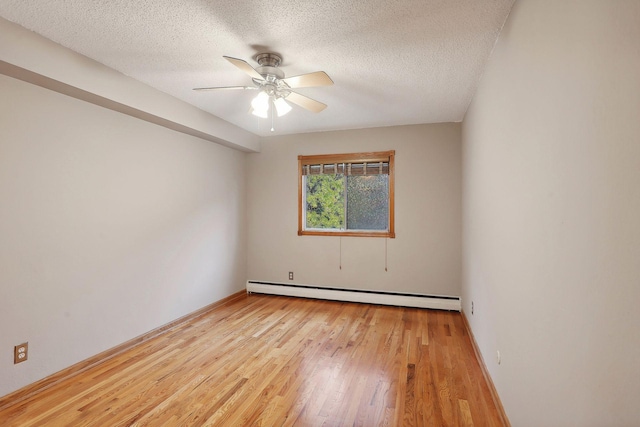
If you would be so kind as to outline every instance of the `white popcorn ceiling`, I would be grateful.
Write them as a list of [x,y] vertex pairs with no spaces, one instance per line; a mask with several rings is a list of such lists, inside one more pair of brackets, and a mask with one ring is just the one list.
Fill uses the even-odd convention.
[[334,86],[298,89],[300,93],[328,104],[328,108],[316,114],[295,106],[289,114],[275,120],[276,134],[284,134],[410,124],[461,121],[474,94],[486,62],[514,0],[286,0],[271,1],[263,0],[0,0],[0,16],[147,84],[258,135],[270,135],[268,121],[248,114],[250,101],[257,93],[252,91],[193,92],[192,87],[251,85],[251,79],[224,59],[223,55],[244,59],[255,67],[254,55],[265,50],[283,55],[282,71],[288,76],[323,70],[335,81]]

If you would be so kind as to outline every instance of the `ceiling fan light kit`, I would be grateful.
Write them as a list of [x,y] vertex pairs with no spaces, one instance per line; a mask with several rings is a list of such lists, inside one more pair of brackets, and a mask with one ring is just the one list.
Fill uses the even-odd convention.
[[273,101],[278,117],[280,117],[288,113],[292,108],[285,100],[284,98],[278,98]]
[[282,62],[282,57],[274,53],[265,52],[258,54],[255,58],[260,67],[253,68],[250,64],[243,60],[226,56],[223,57],[251,77],[255,86],[206,87],[193,89],[199,91],[247,89],[256,89],[260,91],[251,102],[250,112],[257,117],[267,118],[271,116],[272,122],[271,131],[273,131],[273,117],[275,113],[279,117],[288,113],[292,108],[288,101],[310,111],[317,113],[325,109],[327,105],[292,90],[298,88],[307,87],[328,86],[333,84],[331,78],[323,71],[316,72],[285,78],[285,73],[278,67]]
[[251,102],[251,107],[250,111],[253,115],[264,118],[268,117],[269,104],[270,100],[266,92],[260,92]]

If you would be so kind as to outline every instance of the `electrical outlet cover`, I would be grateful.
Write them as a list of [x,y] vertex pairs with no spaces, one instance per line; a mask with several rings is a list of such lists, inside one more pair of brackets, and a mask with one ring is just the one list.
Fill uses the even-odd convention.
[[20,363],[26,361],[28,358],[28,343],[24,343],[14,347],[14,364]]

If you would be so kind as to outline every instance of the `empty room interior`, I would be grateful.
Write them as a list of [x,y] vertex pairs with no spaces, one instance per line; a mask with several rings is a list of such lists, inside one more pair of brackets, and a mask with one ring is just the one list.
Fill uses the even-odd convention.
[[205,0],[111,1],[0,0],[0,424],[9,426],[206,425],[423,425],[632,427],[640,425],[640,144],[640,0],[497,0],[221,2]]

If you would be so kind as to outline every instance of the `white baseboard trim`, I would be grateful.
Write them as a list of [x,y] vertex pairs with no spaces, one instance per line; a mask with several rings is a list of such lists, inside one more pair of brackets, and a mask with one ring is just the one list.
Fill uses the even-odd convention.
[[398,306],[446,310],[455,311],[461,311],[461,297],[387,292],[387,291],[356,290],[348,289],[330,288],[308,285],[273,282],[269,282],[249,280],[247,284],[247,293],[255,293],[299,297],[365,303]]

